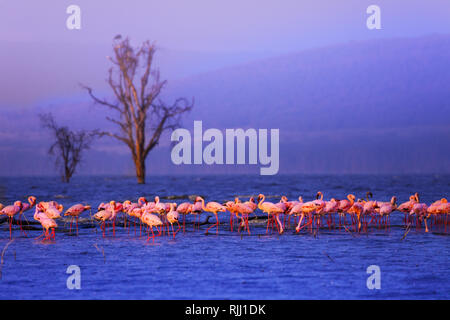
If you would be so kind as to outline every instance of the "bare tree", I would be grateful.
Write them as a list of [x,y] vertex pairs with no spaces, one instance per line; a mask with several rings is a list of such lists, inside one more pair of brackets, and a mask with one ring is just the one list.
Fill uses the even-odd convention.
[[50,146],[48,153],[56,157],[56,161],[55,163],[56,167],[61,167],[62,170],[61,175],[62,181],[68,183],[75,172],[78,165],[82,159],[82,152],[87,149],[89,149],[96,135],[98,135],[97,131],[86,131],[82,130],[77,132],[71,131],[68,127],[64,126],[61,127],[57,125],[51,113],[39,115],[41,121],[42,127],[49,129],[52,133],[56,141]]
[[179,126],[181,115],[192,109],[193,103],[184,98],[176,99],[174,103],[170,105],[164,103],[159,96],[167,81],[160,81],[159,70],[152,68],[153,58],[157,48],[147,40],[138,48],[132,48],[128,37],[124,39],[119,35],[114,38],[113,45],[114,57],[108,57],[113,65],[109,70],[109,76],[107,81],[114,94],[115,102],[111,102],[105,99],[101,99],[94,95],[91,87],[83,86],[87,91],[94,102],[107,107],[116,113],[116,117],[105,117],[111,122],[118,126],[119,133],[109,132],[101,132],[101,135],[106,135],[114,138],[126,144],[131,152],[136,171],[137,181],[141,184],[145,183],[145,161],[149,153],[159,142],[161,135],[167,130],[173,130]]

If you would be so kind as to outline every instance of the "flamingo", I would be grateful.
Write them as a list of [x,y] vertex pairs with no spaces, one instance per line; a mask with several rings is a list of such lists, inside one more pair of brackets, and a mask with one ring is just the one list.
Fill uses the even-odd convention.
[[177,209],[178,212],[183,215],[183,234],[185,231],[185,223],[186,215],[191,213],[193,205],[194,204],[192,204],[188,202],[184,202],[179,205]]
[[50,202],[41,202],[36,206],[38,207],[40,211],[44,212],[44,213],[48,218],[53,219],[57,219],[61,218],[61,215],[60,215],[63,210],[63,205],[56,203],[58,202],[52,201],[48,201]]
[[35,206],[36,202],[36,197],[32,196],[27,197],[28,203],[22,203],[22,207],[19,213],[19,227],[26,237],[27,235],[23,229],[22,228],[22,220],[21,218],[22,216],[26,218],[24,215],[24,212],[30,209]]
[[248,215],[254,212],[254,209],[244,203],[239,202],[235,202],[233,206],[233,209],[237,214],[241,214],[241,225],[240,225],[238,230],[240,231],[240,229],[242,225],[246,228],[249,235],[250,235],[250,232],[248,224]]
[[[358,223],[358,225],[357,230],[360,231],[361,227],[361,215],[364,211],[364,205],[362,201],[357,201],[359,202],[354,202],[352,206],[347,212],[356,216],[356,220]],[[356,228],[356,222],[355,224],[355,230]]]
[[337,212],[339,205],[339,201],[333,198],[329,200],[331,201],[326,201],[324,211],[326,213],[328,213],[329,217],[329,222],[328,222],[331,228],[332,223],[334,228],[334,226],[332,213]]
[[[52,219],[47,216],[44,212],[40,211],[38,207],[37,206],[35,211],[34,218],[34,219],[40,222],[42,227],[43,227],[43,234],[36,238],[39,238],[45,235],[44,241],[49,239],[51,238],[55,239],[55,232],[54,230],[57,226],[56,222]],[[52,233],[50,235],[49,231],[50,227],[52,229]]]
[[441,200],[436,201],[430,205],[427,209],[428,216],[426,217],[428,218],[432,215],[434,216],[436,224],[438,220],[441,215],[443,217],[445,214],[445,222],[442,218],[442,220],[446,227],[447,224],[446,219],[447,221],[447,216],[450,211],[450,202],[449,204],[446,198],[442,198]]
[[345,214],[353,205],[355,201],[355,197],[353,194],[349,194],[348,196],[347,194],[347,199],[341,200],[339,200],[339,205],[338,209],[339,217],[339,224],[340,226],[341,216],[343,216],[344,218],[344,224],[345,226]]
[[417,202],[419,203],[414,204],[410,212],[410,215],[415,214],[416,216],[416,220],[417,222],[423,219],[425,220],[425,228],[426,228],[425,232],[428,232],[427,220],[426,215],[427,217],[427,211],[428,207],[425,203],[421,203]]
[[[175,203],[170,203],[170,207],[169,211],[166,216],[168,221],[171,225],[172,229],[173,237],[174,239],[177,232],[178,232],[181,227],[178,220],[179,219],[179,215],[178,211],[175,210]],[[177,223],[179,227],[176,232],[174,232],[173,225],[173,223]]]
[[211,226],[206,230],[205,234],[208,234],[208,232],[212,227],[216,227],[216,233],[218,233],[219,227],[219,221],[217,213],[220,212],[226,212],[226,207],[217,202],[208,202],[205,207],[205,202],[203,198],[201,197],[196,197],[196,202],[200,201],[202,205],[202,210],[204,211],[213,213],[216,219],[216,223]]
[[268,230],[269,222],[272,216],[275,216],[277,224],[279,231],[280,234],[282,234],[284,230],[278,215],[284,211],[281,208],[275,204],[271,202],[266,202],[265,199],[265,195],[263,194],[259,194],[258,197],[258,208],[268,215],[268,220],[266,229],[266,233],[268,233]]
[[235,204],[241,201],[236,197],[234,202],[232,201],[227,201],[224,205],[227,211],[228,210],[230,213],[230,230],[232,233],[233,229],[233,225],[234,219],[233,221],[233,216],[237,216],[235,217],[239,218],[239,212],[236,211]]
[[317,209],[318,205],[315,201],[308,201],[310,202],[301,203],[301,205],[298,205],[301,213],[301,217],[297,226],[296,227],[296,231],[297,233],[304,227],[308,225],[312,225],[313,220],[311,219],[309,223],[306,224],[302,227],[300,227],[305,216],[307,215],[309,216]]
[[[146,212],[145,211],[141,217],[142,222],[148,226],[151,229],[153,242],[154,242],[155,236],[153,231],[153,227],[157,227],[157,229],[160,225],[162,229],[162,227],[163,223],[160,218],[156,215],[151,213]],[[147,241],[148,242],[150,238],[149,231]],[[161,232],[160,230],[158,236],[162,233]]]
[[10,235],[10,239],[12,239],[12,221],[14,216],[19,213],[22,209],[23,205],[21,201],[15,201],[13,205],[10,205],[5,207],[0,211],[0,215],[5,215],[8,217],[9,221],[9,227]]
[[323,195],[321,191],[318,191],[316,195],[316,200],[312,201],[315,203],[316,207],[315,212],[317,216],[317,224],[318,228],[320,227],[321,219],[322,216],[326,213],[325,209],[326,205],[326,203],[327,202],[323,201]]
[[71,228],[73,220],[74,219],[76,220],[76,224],[77,234],[78,236],[78,223],[79,215],[83,212],[87,210],[91,210],[91,206],[87,205],[79,204],[75,204],[65,211],[64,216],[70,216],[70,227],[69,232],[71,232]]
[[385,218],[385,225],[387,229],[387,227],[389,223],[390,214],[397,209],[396,200],[398,199],[394,196],[393,195],[390,202],[377,202],[378,208],[375,208],[375,211],[379,213],[380,217],[380,219]]
[[[201,197],[197,197],[195,200],[193,205],[191,209],[191,214],[195,215],[197,217],[198,221],[198,230],[200,227],[200,220],[199,216],[203,211],[203,209],[202,202],[197,200]],[[195,219],[194,217],[194,221],[193,225],[195,231]]]
[[105,225],[106,221],[110,219],[113,215],[115,210],[115,201],[110,201],[110,203],[108,204],[103,204],[102,202],[100,210],[95,214],[94,215],[94,219],[98,220],[102,222],[101,228],[103,232],[103,237],[105,237],[105,231],[106,227]]

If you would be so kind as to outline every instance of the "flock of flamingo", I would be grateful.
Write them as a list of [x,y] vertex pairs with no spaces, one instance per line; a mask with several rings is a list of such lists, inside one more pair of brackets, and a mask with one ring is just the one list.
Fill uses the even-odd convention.
[[[265,195],[259,194],[256,200],[252,196],[248,201],[242,202],[237,196],[234,201],[229,201],[222,204],[217,202],[207,202],[198,195],[193,203],[187,202],[179,204],[172,202],[162,203],[157,195],[151,203],[145,197],[141,197],[134,203],[130,201],[102,203],[98,206],[97,211],[91,218],[99,222],[104,237],[108,222],[112,227],[112,232],[115,237],[116,219],[122,213],[121,225],[130,232],[133,224],[135,236],[138,222],[141,236],[143,227],[147,229],[147,241],[165,234],[170,235],[171,228],[173,238],[182,228],[185,233],[186,215],[193,215],[193,230],[200,229],[200,214],[204,212],[213,213],[216,222],[206,229],[206,235],[210,229],[215,227],[218,234],[220,222],[219,217],[219,212],[230,212],[230,231],[233,231],[234,219],[238,221],[238,232],[245,229],[250,235],[249,216],[255,214],[251,218],[256,218],[257,208],[267,215],[266,233],[273,232],[274,228],[281,234],[285,229],[289,229],[293,217],[295,229],[297,233],[306,228],[312,231],[321,228],[344,228],[355,232],[366,231],[370,226],[387,229],[390,225],[390,214],[396,211],[404,213],[404,223],[408,228],[415,225],[419,229],[424,224],[426,232],[429,232],[428,221],[438,227],[444,227],[447,233],[448,216],[450,212],[450,205],[445,197],[429,205],[420,202],[418,193],[411,195],[408,201],[397,206],[397,199],[394,195],[390,202],[373,201],[371,192],[367,192],[366,199],[358,199],[352,194],[347,195],[347,199],[339,200],[333,198],[328,201],[323,200],[323,192],[318,192],[314,200],[306,202],[300,197],[294,201],[290,201],[284,196],[276,203],[266,201]],[[14,217],[18,215],[17,223],[26,237],[27,235],[22,226],[25,211],[35,208],[34,219],[42,225],[43,234],[39,236],[46,240],[55,240],[56,219],[61,219],[64,207],[56,201],[36,202],[35,196],[29,196],[27,202],[15,201],[13,205],[4,206],[0,203],[0,216],[5,215],[9,221],[10,240],[12,236],[12,226]],[[66,210],[63,215],[70,217],[70,232],[75,221],[78,236],[78,220],[80,215],[87,210],[91,211],[91,206],[82,204],[75,204]],[[180,214],[183,216],[182,227],[179,221]],[[174,231],[174,223],[179,227]],[[158,230],[156,235],[153,228]]]

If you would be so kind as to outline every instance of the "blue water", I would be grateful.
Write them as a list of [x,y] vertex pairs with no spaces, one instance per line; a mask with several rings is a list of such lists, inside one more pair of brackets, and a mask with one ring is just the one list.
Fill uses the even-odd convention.
[[[434,229],[428,234],[421,230],[412,229],[404,240],[403,215],[395,212],[391,219],[392,227],[388,230],[371,229],[368,233],[354,234],[344,231],[323,229],[315,235],[303,230],[299,235],[290,230],[282,235],[265,235],[265,223],[251,224],[252,236],[230,233],[227,214],[223,215],[219,235],[204,235],[207,225],[201,226],[201,232],[192,230],[192,225],[186,225],[186,234],[180,233],[174,238],[166,236],[157,238],[154,245],[119,228],[114,238],[109,232],[104,239],[99,228],[80,228],[79,237],[70,235],[67,229],[56,230],[56,242],[46,243],[32,239],[41,234],[41,230],[29,231],[29,238],[24,238],[16,228],[13,233],[14,240],[5,251],[1,268],[0,299],[283,299],[450,299],[449,260],[449,238],[442,229]],[[438,175],[384,176],[353,175],[239,176],[227,175],[223,176],[161,176],[149,177],[146,185],[137,185],[134,178],[114,177],[77,177],[69,184],[63,184],[54,178],[0,178],[0,202],[6,204],[33,194],[40,201],[55,199],[66,207],[79,202],[89,203],[95,208],[99,203],[111,200],[135,200],[142,195],[150,199],[154,196],[179,196],[176,202],[188,201],[184,197],[195,194],[203,195],[207,201],[226,201],[238,195],[243,197],[260,193],[275,197],[267,200],[276,202],[281,194],[295,199],[301,194],[305,200],[312,199],[317,191],[323,191],[325,198],[345,198],[348,192],[362,198],[369,189],[377,200],[388,201],[395,194],[401,202],[406,201],[411,193],[420,192],[422,201],[429,203],[450,195],[450,176]],[[369,265],[379,265],[381,272],[381,290],[369,290],[366,285],[368,275],[365,271]],[[81,290],[69,290],[66,285],[68,265],[78,265],[81,270]],[[9,241],[8,227],[3,223],[0,227],[0,246],[2,250]],[[32,221],[32,212],[27,212],[27,218]]]

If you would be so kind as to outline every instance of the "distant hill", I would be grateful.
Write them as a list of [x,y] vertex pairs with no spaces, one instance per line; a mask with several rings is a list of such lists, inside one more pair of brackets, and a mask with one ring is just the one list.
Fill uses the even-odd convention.
[[[328,173],[401,173],[450,172],[450,35],[432,35],[418,38],[389,39],[352,42],[285,55],[212,71],[170,82],[164,97],[169,99],[180,96],[195,97],[195,109],[183,122],[187,128],[192,128],[193,120],[203,120],[203,128],[279,128],[281,148],[280,173],[295,172]],[[97,172],[132,172],[129,155],[114,152],[112,142],[106,142],[105,146],[111,146],[110,151],[91,151],[84,169],[85,173]],[[169,146],[166,138],[157,153],[150,155],[149,170],[154,173],[175,172],[233,172],[233,168],[222,166],[202,168],[198,166],[184,166],[176,167],[170,164]],[[105,125],[103,109],[87,107],[83,101],[76,109],[69,104],[58,109],[61,121],[79,118],[88,126]],[[96,154],[110,152],[116,155],[113,160],[99,167]],[[11,162],[12,156],[4,154],[0,156],[1,174],[5,174],[5,162]],[[15,164],[9,164],[8,172],[20,170]],[[256,172],[253,167],[244,167],[236,170]],[[0,148],[7,148],[9,143],[1,143]],[[27,112],[22,112],[21,117],[32,116]],[[46,144],[36,138],[41,146]],[[64,105],[64,98],[57,103]],[[6,134],[3,128],[0,133]],[[19,163],[30,161],[26,159]]]

